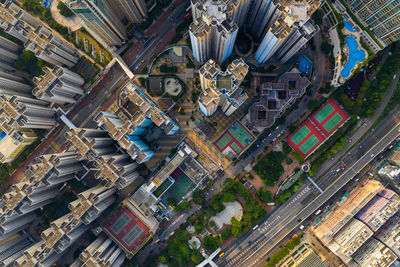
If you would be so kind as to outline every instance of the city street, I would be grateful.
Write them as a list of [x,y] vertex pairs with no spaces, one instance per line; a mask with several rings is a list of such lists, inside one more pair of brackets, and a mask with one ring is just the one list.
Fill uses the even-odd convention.
[[[361,147],[357,146],[353,148],[352,152],[356,156],[348,157],[343,160],[347,167],[345,171],[335,182],[325,180],[322,184],[318,183],[319,187],[324,188],[323,185],[332,184],[326,188],[322,194],[319,194],[317,188],[308,183],[276,211],[254,231],[240,238],[225,250],[225,255],[217,261],[218,265],[223,266],[235,266],[239,261],[241,265],[252,266],[263,266],[265,263],[264,259],[266,254],[272,249],[284,238],[299,226],[303,220],[310,216],[322,205],[326,202],[339,190],[347,183],[395,139],[399,136],[399,129],[398,125],[400,117],[400,110],[398,107],[390,117],[382,121],[378,124],[377,129],[373,134],[369,134],[367,138],[360,143]],[[311,200],[310,204],[306,204]]]

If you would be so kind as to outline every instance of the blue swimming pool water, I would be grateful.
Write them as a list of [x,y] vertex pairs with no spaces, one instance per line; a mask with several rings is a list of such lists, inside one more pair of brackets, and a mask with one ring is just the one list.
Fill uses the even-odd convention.
[[303,55],[298,59],[299,67],[300,72],[305,73],[310,77],[312,68],[312,62],[307,56]]
[[355,65],[361,62],[365,59],[366,55],[364,51],[359,49],[358,48],[358,44],[357,40],[353,37],[349,35],[346,39],[346,43],[349,49],[349,57],[346,64],[341,72],[341,76],[346,79],[350,74]]
[[0,140],[4,138],[6,135],[5,131],[4,133],[3,131],[0,135]]
[[42,6],[46,8],[50,8],[51,4],[51,0],[43,0],[42,2]]
[[351,32],[355,32],[354,28],[353,28],[349,22],[344,19],[343,20],[344,26],[347,27],[345,28]]

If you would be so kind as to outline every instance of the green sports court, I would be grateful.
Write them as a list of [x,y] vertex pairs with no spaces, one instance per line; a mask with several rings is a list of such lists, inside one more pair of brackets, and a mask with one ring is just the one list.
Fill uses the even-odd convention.
[[170,175],[175,181],[173,185],[168,189],[168,193],[169,195],[174,197],[175,198],[179,201],[188,193],[193,190],[196,186],[196,184],[178,167],[177,169],[173,171]]
[[314,135],[313,135],[307,139],[300,147],[301,151],[305,154],[311,150],[319,141],[319,139]]
[[221,148],[223,148],[227,146],[232,140],[232,137],[229,135],[223,135],[219,140],[217,143],[217,146]]
[[341,115],[337,113],[333,115],[323,126],[327,132],[329,132],[333,130],[339,123],[343,121],[343,118],[340,116]]
[[314,114],[310,119],[314,124],[321,132],[327,138],[336,131],[336,129],[342,126],[349,117],[339,105],[332,99],[330,99],[320,108],[321,109]]
[[294,134],[291,138],[291,139],[296,145],[300,143],[306,136],[308,136],[311,131],[306,127],[308,126],[304,126],[300,128],[297,133]]
[[323,143],[326,139],[314,125],[310,120],[307,120],[301,127],[290,136],[286,140],[289,145],[295,150],[300,153],[301,156],[305,158],[309,156],[319,145]]
[[236,155],[240,155],[255,139],[255,136],[244,126],[240,122],[236,121],[236,122],[221,134],[213,144],[220,152],[224,153],[228,151],[233,151]]
[[117,234],[124,228],[128,225],[127,224],[131,221],[131,218],[126,214],[122,214],[117,220],[115,223],[111,225],[112,230]]
[[332,114],[335,110],[330,104],[326,104],[326,106],[324,107],[316,114],[315,115],[316,120],[320,123],[321,123]]
[[243,126],[237,122],[229,129],[229,133],[240,143],[242,147],[246,147],[254,138],[249,132],[245,130]]

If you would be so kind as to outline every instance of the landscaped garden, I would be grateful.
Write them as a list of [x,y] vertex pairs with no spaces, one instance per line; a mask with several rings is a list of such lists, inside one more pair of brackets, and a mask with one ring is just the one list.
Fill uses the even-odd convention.
[[[199,250],[204,249],[207,253],[211,253],[227,240],[241,235],[248,231],[254,224],[258,222],[266,216],[266,212],[262,205],[258,204],[257,202],[241,183],[231,179],[227,179],[225,183],[222,191],[212,197],[211,201],[188,219],[186,223],[182,224],[179,229],[175,230],[173,236],[169,238],[167,246],[163,249],[159,255],[149,257],[144,264],[144,266],[155,266],[159,263],[164,263],[170,266],[193,266],[199,263],[204,259]],[[203,191],[195,190],[193,193],[193,202],[201,205],[205,205],[205,195]],[[229,222],[225,222],[222,228],[216,228],[215,217],[222,214],[221,220],[227,220],[224,214],[228,214],[231,218]],[[201,241],[201,245],[200,249],[196,249],[196,244],[192,244],[189,240],[196,240],[196,238]],[[168,204],[177,205],[174,200],[170,200]]]

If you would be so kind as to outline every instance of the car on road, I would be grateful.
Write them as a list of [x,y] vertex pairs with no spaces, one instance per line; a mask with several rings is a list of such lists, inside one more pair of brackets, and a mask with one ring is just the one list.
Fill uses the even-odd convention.
[[374,154],[371,154],[370,158],[371,156],[371,158],[374,157]]
[[298,228],[301,230],[303,230],[305,228],[304,225],[302,225]]
[[188,12],[187,12],[183,18],[184,19],[188,18],[191,14],[191,11],[190,11]]
[[269,137],[273,134],[271,133],[269,133],[268,136]]

